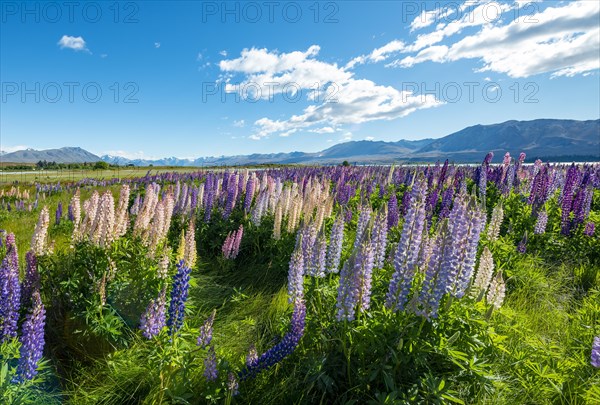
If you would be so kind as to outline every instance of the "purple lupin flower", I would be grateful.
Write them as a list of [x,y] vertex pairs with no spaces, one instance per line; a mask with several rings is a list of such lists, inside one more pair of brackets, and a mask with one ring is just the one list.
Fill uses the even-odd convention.
[[249,178],[247,182],[246,187],[244,205],[244,210],[247,214],[250,210],[255,190],[255,182],[253,178]]
[[347,223],[351,222],[353,217],[353,211],[349,209],[345,211],[344,216],[344,221]]
[[216,381],[218,377],[218,373],[217,364],[216,354],[213,346],[209,346],[206,356],[204,360],[204,374],[203,374],[207,381],[212,382]]
[[536,223],[534,227],[534,234],[541,234],[545,233],[546,228],[548,220],[548,215],[547,211],[543,210],[538,213],[538,217],[536,221]]
[[74,218],[73,207],[70,203],[68,206],[68,213],[67,217],[69,221],[74,222],[75,219]]
[[162,329],[165,325],[166,288],[163,287],[162,291],[156,299],[151,300],[146,310],[142,315],[140,321],[140,329],[144,338],[150,339],[159,334]]
[[442,199],[439,217],[439,219],[447,218],[450,212],[451,207],[455,191],[455,187],[448,187],[444,192],[442,195]]
[[398,225],[399,215],[398,203],[397,198],[395,192],[392,192],[390,197],[388,201],[388,218],[387,216],[388,224],[388,230],[395,226]]
[[16,374],[13,381],[17,383],[32,379],[37,373],[37,365],[43,354],[44,343],[45,309],[40,296],[39,291],[35,291],[32,296],[32,306],[23,323],[20,340],[21,344],[19,362],[17,368]]
[[400,210],[400,213],[404,216],[406,215],[408,211],[411,204],[411,193],[407,191],[405,191],[402,198],[402,202]]
[[586,225],[584,232],[585,235],[588,236],[592,237],[594,235],[595,231],[595,223],[593,222],[588,222]]
[[579,177],[579,172],[577,167],[573,164],[569,168],[567,172],[565,183],[562,192],[562,202],[561,233],[564,235],[569,235],[571,229],[570,226],[570,213],[572,209],[574,188]]
[[522,254],[526,253],[527,245],[527,233],[526,231],[522,239],[519,243],[517,247],[517,251]]
[[591,353],[591,365],[596,368],[600,368],[600,336],[596,336],[593,340],[592,348]]
[[292,315],[290,329],[288,333],[282,338],[280,342],[264,353],[257,359],[250,364],[247,363],[247,368],[240,373],[241,380],[251,377],[281,361],[295,350],[299,343],[304,333],[306,313],[306,307],[303,299],[297,299],[294,303],[294,311]]
[[0,343],[16,337],[17,333],[17,324],[19,316],[19,311],[21,295],[21,287],[19,281],[19,273],[17,249],[14,234],[9,233],[6,238],[6,254],[0,265]]
[[200,332],[197,341],[197,346],[204,348],[210,344],[212,340],[213,326],[214,318],[215,320],[216,310],[215,309],[200,328]]
[[205,188],[205,192],[204,196],[205,200],[204,202],[205,212],[205,222],[209,222],[211,217],[215,195],[216,181],[211,174],[208,174],[206,179]]
[[258,354],[255,346],[251,345],[249,349],[248,353],[246,356],[246,366],[250,368],[250,367],[254,367],[257,364],[258,360]]
[[227,183],[227,198],[225,208],[223,214],[223,218],[225,219],[229,218],[234,207],[237,197],[237,177],[235,174],[231,174]]
[[227,387],[233,397],[239,394],[239,384],[237,380],[237,378],[234,373],[230,372],[229,371],[228,375]]
[[57,208],[55,212],[55,225],[59,226],[63,213],[62,202],[59,202]]
[[26,253],[26,261],[25,276],[23,281],[21,297],[22,305],[24,307],[28,307],[30,304],[32,293],[40,288],[40,278],[39,273],[37,267],[37,258],[34,252],[31,250]]
[[326,263],[327,273],[337,273],[339,268],[342,250],[344,235],[344,226],[345,224],[342,216],[338,216],[332,227],[331,233],[330,240],[327,252]]
[[183,320],[185,315],[185,302],[187,301],[191,269],[185,265],[184,260],[180,260],[177,266],[177,272],[173,277],[173,284],[170,303],[168,311],[169,317],[166,324],[169,329],[169,334],[172,335],[180,329],[183,324]]
[[394,266],[395,270],[391,279],[388,292],[386,296],[386,307],[395,311],[403,310],[408,298],[414,277],[425,221],[425,183],[421,176],[413,186],[410,199],[411,203],[405,216],[400,241],[397,248],[394,260]]

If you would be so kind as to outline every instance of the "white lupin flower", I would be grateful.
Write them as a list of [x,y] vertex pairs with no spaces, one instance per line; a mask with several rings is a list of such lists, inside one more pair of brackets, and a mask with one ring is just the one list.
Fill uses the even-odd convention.
[[498,203],[493,210],[491,219],[488,227],[487,234],[487,238],[489,241],[493,241],[497,240],[500,232],[500,228],[504,217],[504,212],[501,203]]
[[489,286],[492,279],[494,268],[494,263],[492,254],[488,247],[485,247],[482,253],[479,261],[478,272],[477,272],[471,293],[471,297],[476,298],[481,294],[486,292]]
[[47,243],[47,234],[50,221],[49,218],[49,211],[47,206],[44,206],[41,211],[31,240],[31,248],[36,255],[42,255],[48,252]]
[[501,272],[497,272],[490,284],[489,290],[486,299],[488,303],[492,305],[495,309],[499,309],[504,301],[505,295],[505,284]]

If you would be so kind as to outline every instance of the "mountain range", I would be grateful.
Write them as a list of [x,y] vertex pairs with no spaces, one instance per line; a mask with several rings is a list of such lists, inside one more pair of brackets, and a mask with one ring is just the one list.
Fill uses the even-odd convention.
[[575,120],[539,119],[530,121],[517,121],[513,120],[502,123],[489,125],[475,125],[437,139],[401,140],[395,142],[373,141],[352,141],[338,144],[317,153],[298,152],[210,157],[202,157],[195,159],[180,159],[174,157],[156,160],[128,159],[123,157],[106,155],[99,157],[80,148],[66,148],[38,151],[31,149],[4,154],[0,158],[3,162],[25,163],[34,163],[42,160],[68,163],[94,162],[100,160],[113,164],[143,166],[208,166],[231,165],[282,164],[337,164],[346,160],[352,163],[378,163],[427,162],[445,159],[457,162],[479,162],[487,152],[492,151],[499,157],[508,151],[515,155],[522,151],[528,154],[528,162],[535,159],[565,161],[573,160],[600,161],[600,120],[579,121]]

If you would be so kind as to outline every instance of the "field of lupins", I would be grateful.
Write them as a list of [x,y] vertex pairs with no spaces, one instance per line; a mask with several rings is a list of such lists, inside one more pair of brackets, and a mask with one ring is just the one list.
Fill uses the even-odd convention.
[[491,152],[478,167],[447,164],[390,167],[386,166],[287,167],[254,171],[243,169],[160,174],[125,180],[100,181],[92,179],[66,184],[13,184],[0,190],[0,343],[0,403],[21,404],[289,403],[392,404],[429,403],[599,404],[600,396],[600,229],[600,164],[526,164],[525,154],[494,164]]

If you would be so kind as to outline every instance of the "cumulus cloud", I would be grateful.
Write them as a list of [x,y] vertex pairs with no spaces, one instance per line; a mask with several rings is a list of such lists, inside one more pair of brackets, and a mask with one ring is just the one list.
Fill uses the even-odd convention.
[[235,127],[243,128],[245,125],[245,120],[241,119],[243,120],[234,120],[233,125]]
[[65,35],[63,35],[60,39],[57,44],[59,45],[61,49],[66,49],[64,48],[71,49],[77,51],[85,51],[89,52],[89,50],[87,49],[85,40],[81,36],[77,37]]
[[[507,3],[488,2],[476,5],[473,9],[464,12],[461,17],[448,22],[439,22],[434,31],[418,35],[415,41],[397,52],[408,55],[389,62],[386,66],[393,67],[409,68],[424,62],[448,63],[465,59],[475,59],[481,61],[483,65],[476,71],[504,73],[513,78],[522,78],[544,73],[551,73],[553,77],[586,74],[600,68],[600,27],[598,23],[600,19],[600,3],[596,1],[577,1],[568,3],[559,3],[541,10],[537,9],[526,18],[514,18],[514,10],[522,6],[519,2]],[[422,29],[431,25],[440,18],[439,11],[424,16],[420,16],[411,24],[411,28]],[[449,43],[441,43],[466,30],[464,29],[478,27],[478,32],[464,36]],[[493,13],[489,11],[492,6],[497,10]]]
[[[379,120],[391,120],[405,116],[419,109],[432,107],[442,104],[431,95],[421,96],[408,91],[400,91],[390,86],[383,86],[366,79],[357,79],[349,69],[315,59],[321,49],[316,44],[303,51],[280,53],[263,49],[244,49],[239,58],[220,61],[219,66],[226,76],[220,79],[226,83],[226,91],[248,95],[248,88],[252,89],[252,99],[266,99],[280,93],[296,96],[294,92],[305,91],[307,100],[314,102],[299,113],[285,119],[260,118],[254,122],[255,130],[250,139],[260,139],[273,134],[288,136],[300,130],[305,130],[317,133],[332,133],[341,126]],[[230,83],[235,74],[244,74],[244,79],[237,83]]]
[[389,58],[392,54],[397,53],[404,50],[406,46],[403,41],[394,40],[390,42],[379,48],[374,49],[370,54],[366,55],[362,55],[355,58],[350,61],[346,66],[349,70],[358,64],[363,64],[369,62],[380,62],[385,60]]

